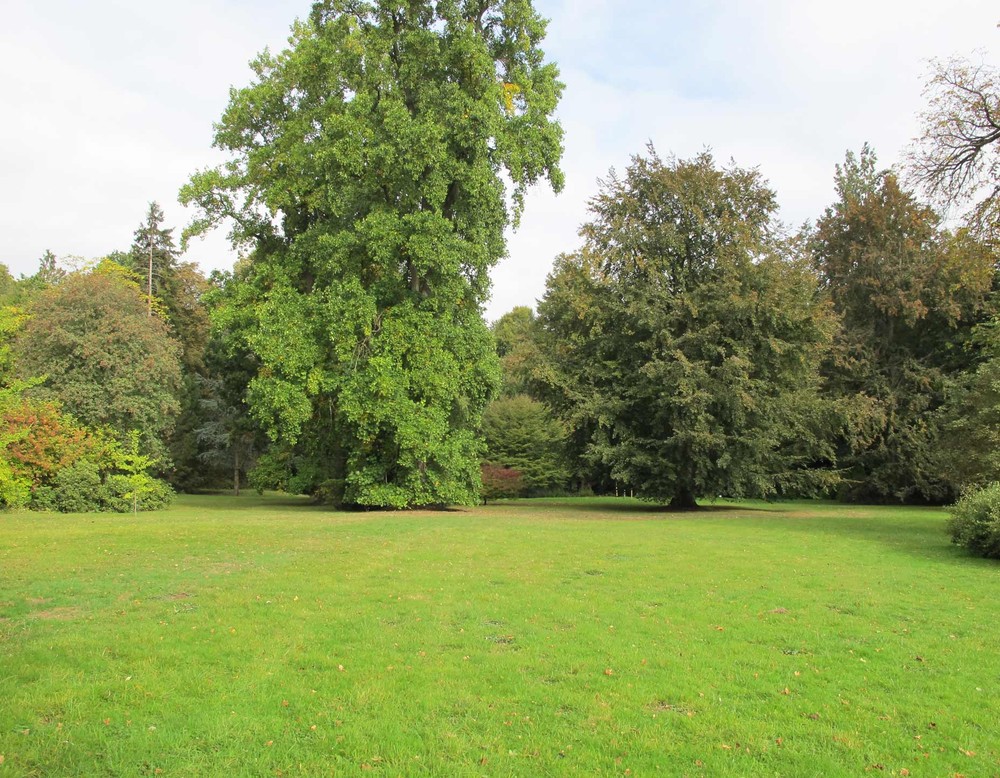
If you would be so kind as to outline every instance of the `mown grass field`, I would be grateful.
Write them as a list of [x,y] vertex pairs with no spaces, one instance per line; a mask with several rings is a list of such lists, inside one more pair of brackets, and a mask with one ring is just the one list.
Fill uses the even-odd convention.
[[669,514],[626,499],[526,501],[446,513],[334,513],[285,497],[182,497],[170,511],[133,516],[0,515],[0,776],[588,775],[821,776],[847,775],[1000,776],[1000,564],[969,558],[947,543],[944,511],[812,504],[717,504],[699,513]]

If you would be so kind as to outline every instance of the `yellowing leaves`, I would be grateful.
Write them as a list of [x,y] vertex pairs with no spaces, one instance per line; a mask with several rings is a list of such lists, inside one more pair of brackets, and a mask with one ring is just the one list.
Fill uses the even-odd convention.
[[515,99],[522,89],[516,84],[505,82],[502,84],[503,92],[504,107],[508,115],[513,115],[515,108]]

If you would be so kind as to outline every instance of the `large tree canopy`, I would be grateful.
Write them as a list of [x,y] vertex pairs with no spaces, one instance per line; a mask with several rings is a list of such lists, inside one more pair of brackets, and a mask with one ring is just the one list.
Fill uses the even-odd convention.
[[539,44],[546,26],[527,0],[413,0],[409,2],[332,0],[316,3],[309,18],[294,27],[290,48],[275,57],[265,52],[253,63],[257,81],[234,93],[216,133],[216,145],[233,155],[229,165],[195,175],[181,196],[201,209],[195,232],[229,219],[234,242],[250,249],[223,318],[262,364],[248,391],[252,409],[279,443],[267,465],[283,464],[288,483],[338,502],[382,507],[474,502],[477,495],[480,415],[498,383],[497,360],[481,312],[491,268],[505,253],[504,231],[519,213],[526,187],[543,177],[560,188],[561,128],[551,118],[562,89],[555,66],[545,62]]
[[774,195],[755,170],[718,169],[708,153],[687,161],[663,160],[652,152],[635,158],[622,178],[613,173],[591,205],[593,220],[584,227],[585,250],[559,260],[539,310],[544,326],[554,333],[554,361],[565,377],[565,393],[591,422],[590,457],[610,467],[612,476],[644,497],[688,508],[703,494],[760,495],[800,489],[816,464],[824,464],[827,454],[818,434],[826,421],[818,392],[817,362],[834,324],[807,263],[792,256],[776,235]]

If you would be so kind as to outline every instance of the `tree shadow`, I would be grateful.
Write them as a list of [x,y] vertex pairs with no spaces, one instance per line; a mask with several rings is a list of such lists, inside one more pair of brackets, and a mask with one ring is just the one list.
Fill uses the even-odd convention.
[[707,501],[692,508],[676,508],[666,504],[641,501],[634,498],[609,497],[549,498],[527,502],[512,500],[499,503],[501,507],[515,509],[522,507],[529,510],[564,510],[568,512],[587,513],[624,514],[681,518],[730,513],[766,513],[782,510],[778,505],[773,508],[760,506],[749,506],[738,504],[723,504]]
[[939,523],[930,521],[926,518],[910,518],[895,516],[883,506],[847,506],[853,509],[868,507],[872,512],[867,514],[859,510],[853,516],[849,510],[843,515],[774,517],[790,533],[828,536],[840,539],[859,540],[899,553],[931,562],[937,562],[947,564],[970,563],[976,566],[990,566],[990,560],[978,558],[951,543],[943,521]]

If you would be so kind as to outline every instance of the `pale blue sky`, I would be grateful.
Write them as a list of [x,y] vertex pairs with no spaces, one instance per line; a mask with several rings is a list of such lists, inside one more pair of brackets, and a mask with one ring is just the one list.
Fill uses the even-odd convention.
[[[560,113],[566,132],[566,190],[558,198],[540,188],[531,194],[520,231],[510,239],[510,256],[494,271],[494,296],[487,313],[491,319],[518,304],[532,304],[541,294],[554,255],[577,247],[577,228],[587,217],[586,204],[610,166],[621,167],[651,139],[661,153],[689,156],[709,146],[718,158],[760,168],[778,194],[784,220],[796,224],[819,215],[832,198],[832,170],[846,150],[870,140],[884,164],[893,164],[916,131],[928,58],[973,54],[1000,65],[1000,9],[994,0],[913,1],[845,0],[821,3],[804,0],[728,0],[645,2],[637,0],[537,0],[538,9],[551,20],[545,51],[560,65],[567,87]],[[31,273],[46,247],[63,256],[94,257],[128,245],[150,199],[163,204],[169,223],[180,228],[190,217],[176,202],[176,191],[192,171],[220,161],[210,146],[213,124],[227,103],[229,86],[245,84],[250,74],[246,64],[263,46],[281,47],[293,18],[307,14],[310,3],[297,0],[177,0],[169,4],[124,0],[2,0],[0,18],[0,259],[15,273]],[[230,266],[232,257],[221,234],[192,246],[187,256],[207,269]]]

